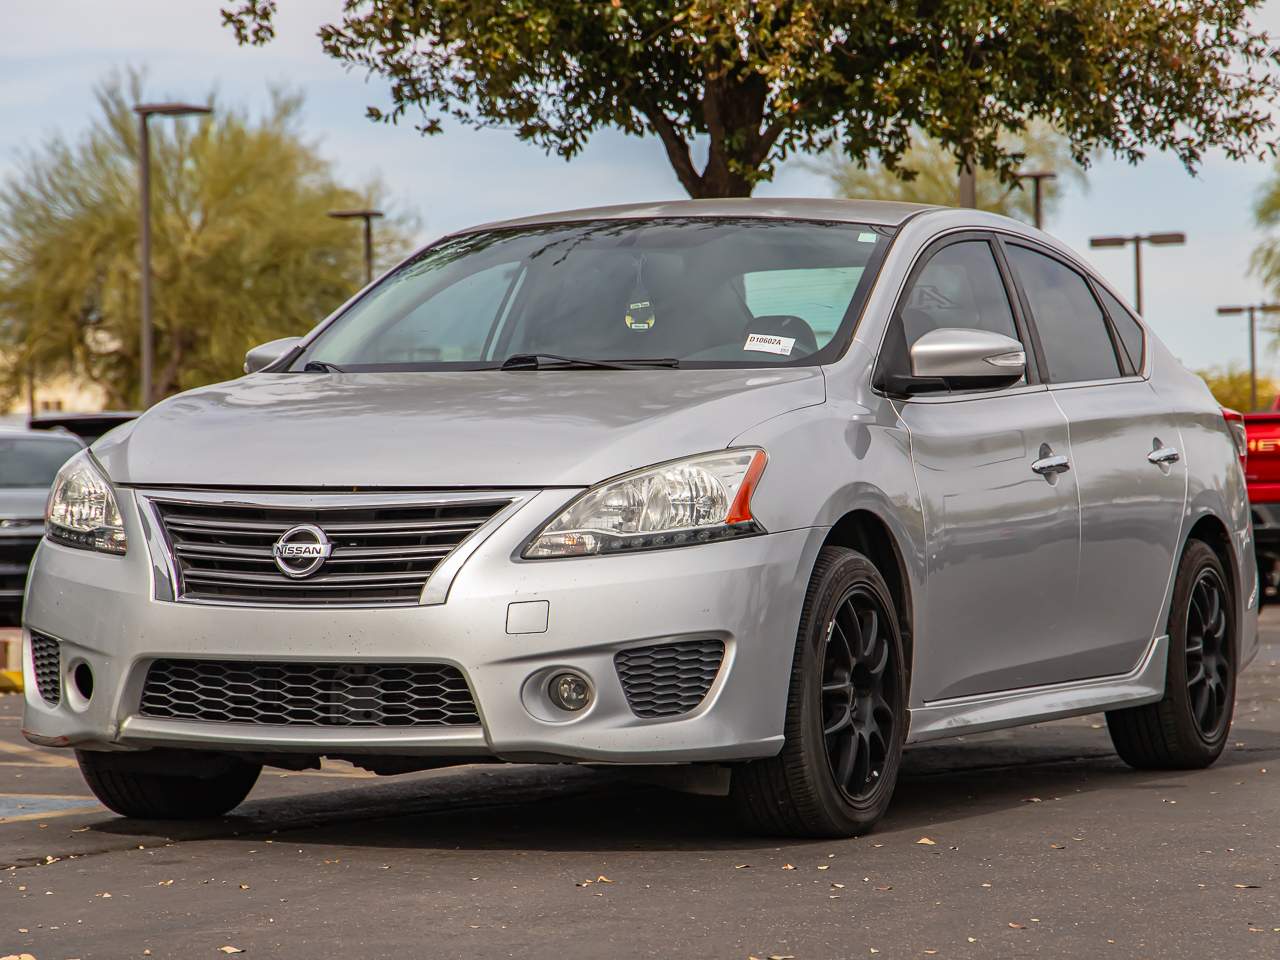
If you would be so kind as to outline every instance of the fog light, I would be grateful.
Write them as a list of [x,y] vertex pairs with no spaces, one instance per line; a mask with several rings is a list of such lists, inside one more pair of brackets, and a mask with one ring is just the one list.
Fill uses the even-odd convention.
[[592,698],[591,689],[585,678],[573,673],[561,673],[552,677],[548,686],[548,695],[553,705],[568,712],[580,711],[589,705]]

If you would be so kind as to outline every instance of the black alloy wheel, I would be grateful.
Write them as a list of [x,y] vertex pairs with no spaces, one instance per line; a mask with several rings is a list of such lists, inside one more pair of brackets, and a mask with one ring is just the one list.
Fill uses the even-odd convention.
[[864,802],[878,785],[896,735],[896,725],[902,712],[897,701],[900,688],[892,652],[893,640],[887,629],[888,616],[877,596],[861,584],[843,597],[829,623],[823,655],[822,693],[823,733],[829,768],[838,789],[852,802]]
[[1226,588],[1215,569],[1204,567],[1192,588],[1188,605],[1185,648],[1187,685],[1192,714],[1199,732],[1208,741],[1216,740],[1231,717],[1230,701],[1232,665],[1230,636],[1228,632],[1227,599]]

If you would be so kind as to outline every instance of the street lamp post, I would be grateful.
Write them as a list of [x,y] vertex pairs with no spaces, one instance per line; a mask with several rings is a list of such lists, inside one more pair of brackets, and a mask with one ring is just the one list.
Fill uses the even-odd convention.
[[328,216],[337,219],[362,219],[364,223],[364,256],[365,262],[366,284],[371,283],[373,278],[373,244],[372,223],[373,219],[384,217],[383,212],[375,209],[360,209],[358,210],[337,210],[328,212]]
[[1280,304],[1262,303],[1237,306],[1219,306],[1216,313],[1220,316],[1248,315],[1249,324],[1250,399],[1250,413],[1258,409],[1257,386],[1256,331],[1257,314],[1280,313]]
[[1014,173],[1014,178],[1019,181],[1029,179],[1033,181],[1033,215],[1034,225],[1037,229],[1041,229],[1043,225],[1043,204],[1042,189],[1043,181],[1057,179],[1057,174],[1050,171],[1031,171]]
[[134,110],[139,119],[139,185],[141,202],[140,223],[140,288],[141,310],[140,349],[141,383],[140,396],[141,409],[148,409],[152,400],[153,334],[151,307],[151,250],[149,118],[153,115],[173,116],[204,115],[212,112],[209,106],[172,102],[135,105]]
[[1184,232],[1167,232],[1163,233],[1093,237],[1089,241],[1091,248],[1122,247],[1129,244],[1134,246],[1135,283],[1135,307],[1140,316],[1143,312],[1142,257],[1141,252],[1143,243],[1155,246],[1184,245],[1187,239]]

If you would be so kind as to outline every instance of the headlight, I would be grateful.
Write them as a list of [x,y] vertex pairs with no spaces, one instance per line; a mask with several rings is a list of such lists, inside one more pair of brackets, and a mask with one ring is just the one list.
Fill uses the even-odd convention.
[[688,458],[640,470],[598,485],[577,498],[539,532],[522,554],[529,559],[581,556],[688,545],[766,532],[751,514],[750,499],[768,460],[764,451],[756,448],[742,448]]
[[125,554],[127,541],[117,502],[109,482],[97,467],[87,451],[82,451],[66,463],[57,474],[50,495],[46,512],[46,535],[52,541],[69,546],[115,554]]

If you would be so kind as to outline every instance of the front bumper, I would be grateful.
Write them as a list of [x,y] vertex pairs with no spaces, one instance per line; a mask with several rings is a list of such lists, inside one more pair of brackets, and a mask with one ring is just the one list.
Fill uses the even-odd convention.
[[[549,489],[532,496],[473,551],[453,580],[445,603],[415,607],[291,609],[199,604],[155,599],[155,583],[164,577],[165,557],[153,557],[141,534],[138,502],[127,490],[120,500],[131,542],[126,557],[113,557],[42,542],[28,584],[24,622],[25,732],[34,742],[87,749],[136,749],[165,746],[273,753],[427,755],[638,763],[732,760],[774,755],[781,747],[788,679],[805,587],[823,535],[815,528],[632,555],[526,562],[513,559],[526,537],[578,491]],[[354,663],[448,663],[462,670],[482,721],[478,725],[386,727],[277,725],[160,719],[138,713],[146,669],[158,658]],[[628,705],[614,666],[614,654],[626,648],[701,637],[724,641],[725,657],[708,695],[694,711],[671,719],[637,717]],[[526,684],[556,668],[571,668],[587,676],[597,693],[591,706],[571,719],[550,719],[527,707]],[[90,700],[71,693],[53,707],[38,692],[31,655],[31,630],[60,641],[63,690],[77,665],[88,664],[95,682]],[[508,634],[508,604],[546,600],[549,614],[545,632]]]

